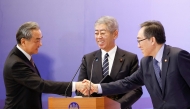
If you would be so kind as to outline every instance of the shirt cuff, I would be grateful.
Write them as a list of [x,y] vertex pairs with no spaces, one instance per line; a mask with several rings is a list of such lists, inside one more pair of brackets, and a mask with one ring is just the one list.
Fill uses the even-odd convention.
[[102,88],[100,84],[96,84],[98,85],[98,94],[102,94]]
[[76,87],[75,86],[76,82],[72,82],[72,92],[75,92],[76,91]]

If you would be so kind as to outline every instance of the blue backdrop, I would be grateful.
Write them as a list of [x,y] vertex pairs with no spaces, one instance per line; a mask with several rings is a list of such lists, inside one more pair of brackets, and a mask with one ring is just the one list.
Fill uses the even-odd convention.
[[[165,43],[185,49],[190,52],[189,34],[190,28],[190,16],[189,12],[190,8],[190,0],[169,0],[165,1],[151,0],[84,0],[50,0],[46,1],[42,0],[0,0],[0,52],[0,108],[4,107],[5,91],[3,77],[3,66],[7,55],[16,43],[15,34],[21,24],[28,21],[34,21],[40,24],[43,35],[43,45],[40,49],[38,54],[34,56],[34,60],[38,67],[43,78],[45,79],[57,81],[70,81],[80,64],[83,55],[90,52],[99,49],[95,42],[94,35],[94,23],[100,16],[109,15],[114,17],[118,20],[119,26],[119,36],[116,42],[119,47],[137,54],[139,59],[142,59],[142,54],[137,45],[137,33],[139,29],[139,24],[147,20],[157,20],[161,21],[165,28],[167,40]],[[144,93],[140,100],[139,100],[134,104],[133,109],[152,109],[152,104],[148,93],[145,87],[143,87]],[[52,94],[43,94],[43,105],[44,109],[47,109],[47,100],[49,96],[59,96]],[[75,80],[77,80],[76,76]]]

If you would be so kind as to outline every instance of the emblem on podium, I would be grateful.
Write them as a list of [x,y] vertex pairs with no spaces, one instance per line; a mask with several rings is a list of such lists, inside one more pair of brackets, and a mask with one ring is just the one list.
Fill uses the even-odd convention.
[[70,103],[68,109],[79,109],[79,105],[75,102],[71,102],[73,103]]

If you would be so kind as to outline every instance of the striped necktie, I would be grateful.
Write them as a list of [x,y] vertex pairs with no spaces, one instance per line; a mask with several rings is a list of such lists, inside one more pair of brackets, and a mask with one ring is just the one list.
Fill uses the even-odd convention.
[[109,74],[109,63],[108,58],[109,56],[107,52],[104,57],[103,66],[103,77],[104,77]]

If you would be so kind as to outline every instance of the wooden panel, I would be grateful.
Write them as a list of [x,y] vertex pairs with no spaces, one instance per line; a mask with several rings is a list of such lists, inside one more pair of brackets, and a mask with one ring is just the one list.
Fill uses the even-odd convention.
[[[93,97],[87,98],[89,97],[81,98],[69,98],[53,97],[49,97],[48,100],[48,105],[49,109],[68,109],[68,107],[71,102],[75,102],[79,105],[80,109],[120,109],[120,104],[106,97]],[[105,104],[106,103],[108,104]]]

